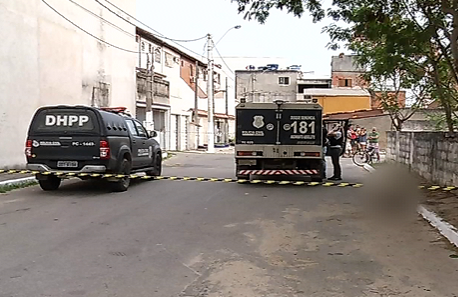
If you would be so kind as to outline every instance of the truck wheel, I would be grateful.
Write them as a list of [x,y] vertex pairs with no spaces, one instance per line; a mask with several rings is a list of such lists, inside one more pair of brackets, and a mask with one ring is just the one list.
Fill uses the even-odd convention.
[[[113,191],[118,192],[122,192],[127,191],[127,190],[130,185],[130,178],[128,177],[124,177],[117,180],[119,181],[113,182],[112,187]],[[130,163],[127,159],[123,159],[123,160],[119,168],[119,174],[129,175],[130,173],[131,167]]]
[[61,179],[55,176],[51,175],[52,176],[48,176],[48,178],[44,180],[39,180],[39,184],[42,190],[47,191],[53,191],[58,189],[61,183]]
[[146,174],[149,176],[161,176],[162,172],[162,154],[163,153],[159,152],[154,163],[154,170],[148,171],[146,171]]

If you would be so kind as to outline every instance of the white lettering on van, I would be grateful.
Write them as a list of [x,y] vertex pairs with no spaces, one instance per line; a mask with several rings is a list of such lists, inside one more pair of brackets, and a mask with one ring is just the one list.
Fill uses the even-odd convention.
[[69,121],[68,122],[69,126],[73,126],[73,124],[78,122],[78,116],[74,115],[70,115],[69,117]]
[[79,118],[79,126],[82,126],[89,121],[89,117],[85,115],[81,116]]
[[84,126],[85,123],[89,122],[89,116],[85,115],[78,116],[76,115],[56,115],[58,116],[52,115],[46,115],[45,120],[45,125],[48,126],[68,126],[72,127],[76,124],[81,127]]
[[56,123],[56,117],[52,115],[46,115],[45,125],[48,126],[54,126]]
[[68,116],[66,116],[58,115],[57,118],[57,126],[67,126],[67,122]]

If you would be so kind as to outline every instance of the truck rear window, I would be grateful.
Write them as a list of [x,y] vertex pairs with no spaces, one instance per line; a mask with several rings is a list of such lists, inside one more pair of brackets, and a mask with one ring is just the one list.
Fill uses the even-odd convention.
[[41,111],[34,119],[32,126],[32,130],[38,132],[70,131],[79,132],[94,132],[98,126],[94,112],[88,110],[66,109],[51,109]]

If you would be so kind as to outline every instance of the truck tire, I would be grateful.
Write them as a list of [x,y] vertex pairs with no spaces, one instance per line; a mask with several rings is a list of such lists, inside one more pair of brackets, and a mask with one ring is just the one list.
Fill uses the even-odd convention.
[[153,162],[155,163],[153,164],[154,170],[146,171],[146,174],[149,176],[161,176],[162,172],[162,154],[163,153],[159,152],[156,158]]
[[[116,192],[122,192],[127,191],[127,190],[130,185],[130,178],[128,177],[124,177],[112,183],[112,190]],[[129,160],[125,159],[124,158],[119,167],[118,173],[120,174],[129,175],[131,170],[131,165]]]
[[49,176],[48,177],[48,178],[44,180],[39,180],[39,184],[42,190],[47,191],[54,191],[58,189],[61,183],[61,179],[53,175]]

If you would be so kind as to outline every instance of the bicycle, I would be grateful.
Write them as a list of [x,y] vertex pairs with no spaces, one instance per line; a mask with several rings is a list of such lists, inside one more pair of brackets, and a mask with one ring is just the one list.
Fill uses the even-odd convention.
[[354,154],[353,155],[352,159],[354,163],[358,166],[364,166],[364,164],[372,164],[374,157],[376,160],[376,151],[375,147],[370,146],[369,145],[365,151],[361,150],[359,150]]

